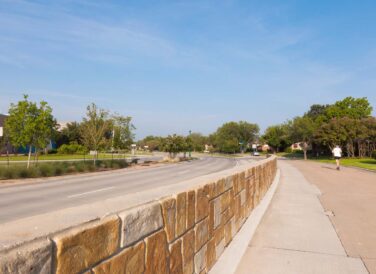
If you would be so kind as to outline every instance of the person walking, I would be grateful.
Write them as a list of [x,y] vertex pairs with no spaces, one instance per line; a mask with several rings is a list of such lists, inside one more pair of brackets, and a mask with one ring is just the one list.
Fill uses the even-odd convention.
[[337,144],[334,149],[332,151],[334,157],[336,161],[337,170],[340,170],[340,160],[342,156],[342,151],[341,149]]

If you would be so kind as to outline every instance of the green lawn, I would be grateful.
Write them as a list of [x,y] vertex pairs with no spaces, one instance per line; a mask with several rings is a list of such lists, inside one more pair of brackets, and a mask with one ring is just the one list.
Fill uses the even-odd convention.
[[[375,159],[367,158],[344,158],[340,160],[340,164],[344,166],[350,166],[362,168],[372,170],[376,170],[376,161]],[[335,160],[333,159],[320,159],[316,161],[327,163],[331,163],[335,164]]]
[[[93,156],[91,155],[75,154],[71,155],[61,154],[50,154],[46,155],[40,155],[37,160],[67,160],[88,159],[93,159]],[[10,161],[27,161],[27,156],[23,155],[13,156],[14,155],[10,156]],[[98,158],[99,159],[110,159],[112,158],[112,154],[99,153]],[[117,158],[131,157],[132,155],[128,153],[129,154],[113,154],[114,159]],[[7,156],[5,155],[1,155],[0,157],[0,161],[7,161]],[[145,154],[136,154],[136,156],[147,155]],[[32,157],[32,161],[34,159],[33,155]]]

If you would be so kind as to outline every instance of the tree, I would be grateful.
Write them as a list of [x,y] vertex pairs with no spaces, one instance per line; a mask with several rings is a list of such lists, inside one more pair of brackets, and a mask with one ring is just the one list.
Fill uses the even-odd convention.
[[162,150],[163,150],[162,146],[163,140],[163,138],[161,137],[149,135],[150,136],[147,136],[143,139],[139,141],[138,142],[138,146],[143,147],[147,146],[149,150],[149,151]]
[[313,138],[313,134],[315,130],[315,126],[314,122],[311,118],[307,117],[298,117],[294,118],[290,126],[290,131],[289,129],[290,139],[291,139],[293,143],[301,143],[304,155],[304,159],[307,160],[307,152],[309,147],[312,143]]
[[126,116],[122,116],[118,114],[116,114],[112,116],[112,127],[113,131],[112,132],[113,136],[112,147],[116,149],[124,149],[129,148],[132,143],[133,143],[135,126],[131,123],[132,117]]
[[347,97],[342,100],[335,102],[335,104],[331,105],[326,109],[325,114],[328,120],[335,118],[339,118],[346,117],[354,119],[361,119],[370,116],[372,111],[372,107],[366,97],[360,98]]
[[257,124],[253,124],[243,121],[237,122],[229,122],[224,124],[219,128],[217,130],[211,137],[217,150],[221,152],[228,153],[233,153],[238,152],[242,149],[248,144],[254,142],[258,136],[259,128]]
[[69,144],[75,142],[79,144],[82,144],[82,139],[80,127],[80,123],[76,122],[66,123],[66,127],[60,130],[55,132],[55,140],[58,147],[64,144]]
[[110,131],[111,122],[109,119],[109,112],[99,108],[93,103],[87,106],[86,118],[84,117],[80,127],[80,133],[82,137],[82,142],[87,149],[94,151],[94,164],[96,164],[98,150],[103,147],[108,145],[109,140],[106,136],[106,132]]
[[288,125],[286,124],[280,124],[282,125],[277,125],[268,127],[265,131],[264,136],[263,134],[262,138],[272,149],[278,153],[281,147],[282,149],[291,144],[291,143],[288,139]]
[[38,107],[36,103],[28,101],[28,96],[24,94],[24,100],[20,101],[16,104],[11,104],[9,111],[9,117],[6,119],[4,128],[8,135],[12,144],[17,147],[29,147],[27,167],[29,169],[32,150],[33,146],[37,153],[37,149],[45,148],[50,141],[57,124],[55,119],[52,114],[52,108],[45,101],[41,101],[39,107]]
[[184,151],[185,147],[184,137],[174,134],[172,135],[168,135],[168,137],[164,138],[163,141],[162,147],[164,151],[169,153],[169,157],[172,159],[175,158],[178,153]]
[[204,151],[205,147],[205,146],[208,142],[208,137],[204,136],[200,133],[194,133],[196,132],[192,133],[189,136],[192,143],[192,150],[197,152],[201,152]]

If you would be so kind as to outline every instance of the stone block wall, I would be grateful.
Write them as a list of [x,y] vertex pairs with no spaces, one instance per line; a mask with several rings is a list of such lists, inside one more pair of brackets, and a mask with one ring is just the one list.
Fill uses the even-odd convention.
[[123,273],[136,274],[140,273],[151,274],[167,273],[180,274],[200,274],[207,273],[218,259],[247,218],[263,197],[274,179],[276,172],[276,159],[272,157],[258,165],[202,185],[163,199],[145,204],[87,223],[71,228],[0,253],[0,273]]

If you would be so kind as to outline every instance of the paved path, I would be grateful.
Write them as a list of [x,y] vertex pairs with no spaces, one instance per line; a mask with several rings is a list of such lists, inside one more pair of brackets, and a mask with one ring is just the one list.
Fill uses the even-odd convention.
[[281,274],[347,274],[364,274],[368,273],[361,259],[348,256],[336,232],[319,199],[320,191],[317,187],[309,182],[298,169],[286,161],[278,161],[281,169],[281,181],[270,206],[265,214],[238,267],[236,274],[272,274],[276,273]]
[[0,184],[0,224],[19,219],[53,211],[60,209],[91,203],[101,200],[160,187],[177,183],[197,177],[231,168],[254,160],[248,158],[236,159],[206,157],[198,160],[169,165],[147,169],[137,170],[130,170],[124,169],[111,172],[106,172],[47,179],[43,179],[41,183],[37,183],[18,185],[11,185],[5,186]]
[[309,182],[311,182],[319,188],[322,194],[319,198],[325,210],[333,212],[334,216],[329,216],[345,249],[348,256],[352,257],[361,258],[370,273],[376,274],[376,173],[352,168],[341,168],[340,172],[336,171],[333,165],[323,164],[312,162],[295,161],[291,163],[300,170]]

